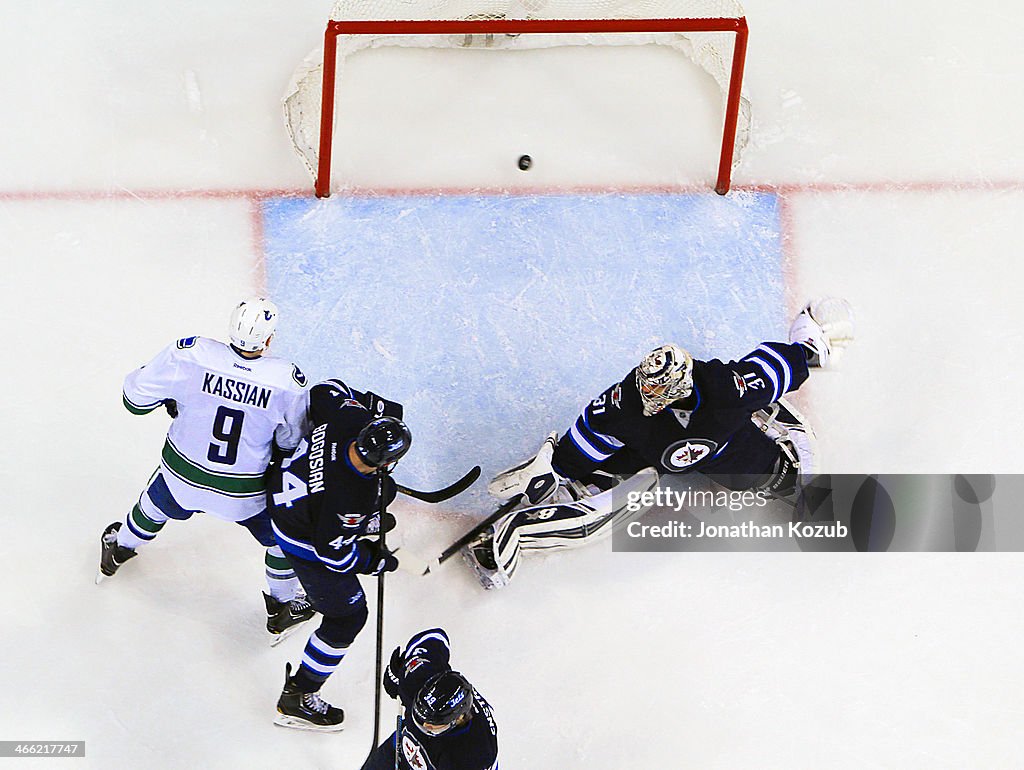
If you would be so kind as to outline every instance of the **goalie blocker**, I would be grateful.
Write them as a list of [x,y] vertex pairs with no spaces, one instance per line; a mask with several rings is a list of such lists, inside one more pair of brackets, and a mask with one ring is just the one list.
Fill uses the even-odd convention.
[[641,506],[634,510],[627,510],[627,502],[654,487],[658,480],[658,472],[649,466],[630,476],[622,476],[596,471],[583,482],[573,481],[558,486],[551,498],[540,504],[530,504],[527,497],[525,504],[499,520],[478,541],[464,548],[464,557],[485,588],[493,589],[507,586],[518,567],[522,550],[547,550],[575,548],[604,540],[616,530],[643,515],[647,509]]

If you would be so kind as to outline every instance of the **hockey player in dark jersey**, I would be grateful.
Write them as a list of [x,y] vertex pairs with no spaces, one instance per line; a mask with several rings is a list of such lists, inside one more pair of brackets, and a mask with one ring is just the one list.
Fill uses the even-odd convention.
[[404,709],[404,717],[398,730],[385,740],[367,760],[362,770],[497,770],[497,730],[491,707],[462,674],[450,668],[450,640],[442,629],[434,628],[415,634],[404,648],[395,648],[384,674],[383,687],[390,697],[400,699]]
[[339,380],[330,380],[311,388],[309,414],[311,429],[293,453],[272,470],[268,483],[268,501],[274,535],[293,566],[311,605],[323,616],[319,628],[309,637],[295,675],[289,663],[286,667],[286,682],[278,702],[276,724],[310,730],[340,731],[344,712],[319,698],[319,689],[340,663],[367,619],[368,611],[358,575],[378,575],[397,568],[398,560],[371,536],[394,526],[394,517],[378,514],[396,495],[396,486],[388,473],[411,446],[411,435],[401,419],[401,406],[351,389]]
[[490,494],[507,501],[518,496],[520,507],[499,520],[483,538],[463,552],[486,588],[505,586],[517,567],[521,549],[571,548],[609,536],[615,526],[641,514],[642,510],[624,508],[628,493],[650,490],[660,474],[702,472],[729,489],[757,489],[776,498],[794,494],[800,477],[815,473],[814,436],[803,417],[781,398],[803,385],[811,368],[825,367],[853,338],[852,308],[843,299],[827,298],[808,304],[791,324],[789,343],[765,342],[738,361],[696,360],[676,344],[665,344],[646,355],[637,367],[591,402],[561,438],[551,433],[535,458],[496,476],[489,485]]

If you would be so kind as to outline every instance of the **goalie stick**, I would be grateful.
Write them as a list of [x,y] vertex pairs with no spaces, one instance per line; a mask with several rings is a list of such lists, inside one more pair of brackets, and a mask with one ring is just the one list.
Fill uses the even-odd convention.
[[520,502],[522,495],[518,494],[504,503],[493,513],[447,547],[433,563],[428,564],[423,574],[429,574],[432,567],[439,566],[475,539],[488,528],[508,513]]
[[449,499],[463,492],[479,478],[481,471],[480,466],[475,466],[459,480],[444,488],[434,491],[420,491],[398,484],[398,491],[408,496],[430,503],[438,503]]
[[522,497],[518,495],[505,503],[492,514],[480,522],[445,549],[440,556],[429,559],[408,548],[403,544],[396,547],[392,551],[399,559],[399,568],[416,575],[425,576],[431,574],[445,561],[481,535],[486,529],[512,510]]

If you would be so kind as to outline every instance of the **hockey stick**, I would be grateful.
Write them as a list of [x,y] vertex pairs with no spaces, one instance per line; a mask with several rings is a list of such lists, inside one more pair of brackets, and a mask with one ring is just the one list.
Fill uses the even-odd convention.
[[402,715],[398,715],[396,722],[395,741],[395,747],[394,770],[400,770],[400,758],[401,754],[400,745],[402,731],[403,719]]
[[392,554],[399,560],[399,569],[417,576],[422,576],[430,573],[431,569],[437,566],[437,559],[428,559],[418,552],[411,550],[403,544],[400,544],[391,549]]
[[[383,643],[385,573],[383,569],[378,576],[377,617],[375,683],[375,701],[373,741],[368,758],[372,757],[378,746],[380,729]],[[386,510],[386,505],[384,493],[384,479],[386,471],[378,469],[378,476],[379,515],[382,523]],[[378,543],[381,551],[386,553],[385,530],[381,526]]]
[[468,473],[452,484],[442,489],[434,491],[420,491],[398,484],[398,491],[408,496],[430,503],[438,503],[449,499],[463,492],[479,478],[481,471],[480,466],[474,466]]
[[[504,503],[493,513],[447,547],[436,560],[437,567],[448,559],[476,538],[490,526],[508,513],[520,502],[522,495],[518,494]],[[425,570],[423,574],[429,574],[432,565]]]

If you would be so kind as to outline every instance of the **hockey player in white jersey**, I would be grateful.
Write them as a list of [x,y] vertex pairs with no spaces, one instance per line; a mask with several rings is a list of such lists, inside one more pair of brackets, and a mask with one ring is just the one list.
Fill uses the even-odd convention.
[[161,453],[161,462],[141,496],[122,522],[111,523],[103,533],[99,581],[112,575],[145,544],[153,540],[169,519],[186,520],[199,511],[245,527],[266,548],[265,571],[269,592],[264,594],[268,617],[267,626],[276,644],[290,628],[312,617],[314,612],[299,591],[299,583],[288,561],[274,539],[265,500],[265,474],[275,448],[289,452],[302,440],[307,407],[306,378],[294,363],[265,354],[278,322],[278,308],[268,299],[254,296],[239,303],[230,317],[230,344],[199,336],[183,338],[163,349],[152,361],[128,374],[124,381],[123,404],[132,414],[142,415],[163,406],[173,418]]

